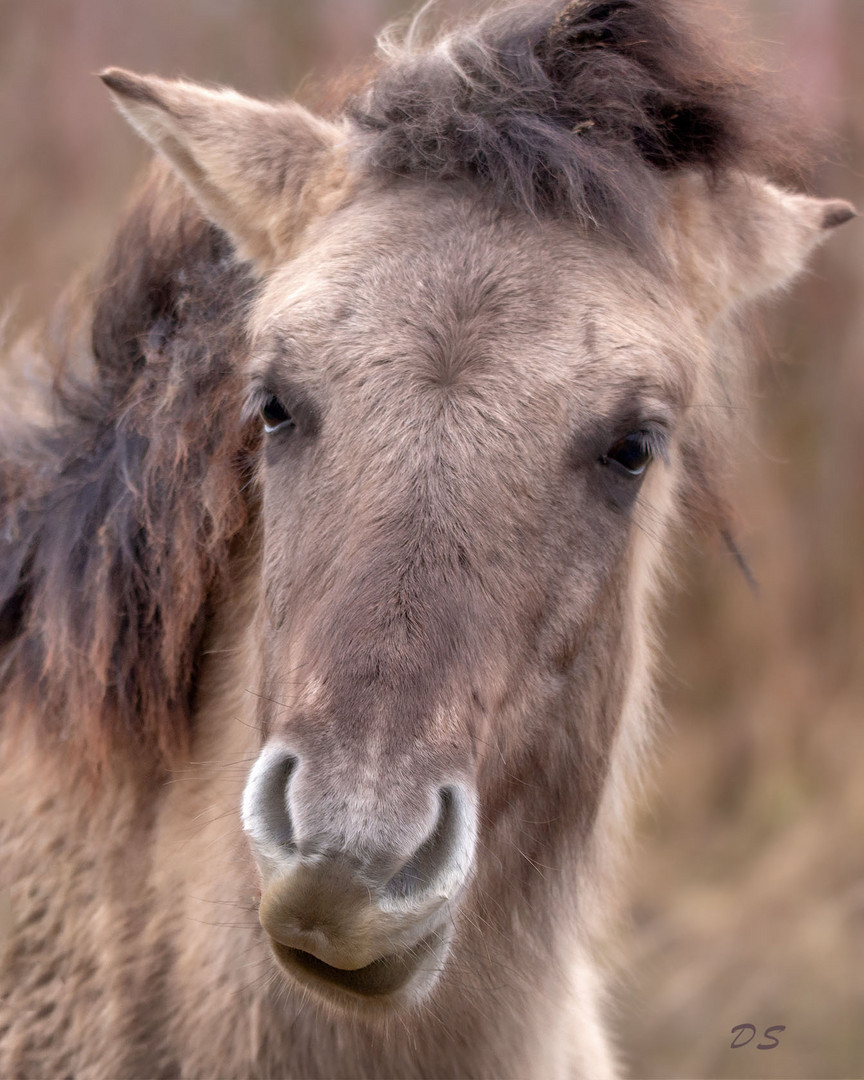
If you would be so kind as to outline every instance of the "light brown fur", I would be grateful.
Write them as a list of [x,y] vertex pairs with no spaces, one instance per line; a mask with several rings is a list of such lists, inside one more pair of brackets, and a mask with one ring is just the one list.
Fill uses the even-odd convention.
[[[0,604],[4,680],[2,875],[11,885],[12,930],[5,947],[0,1016],[0,1073],[11,1077],[568,1078],[598,1080],[618,1074],[604,1022],[604,978],[598,955],[632,798],[650,737],[652,617],[673,529],[696,506],[713,507],[741,377],[740,316],[744,305],[787,283],[844,206],[789,194],[732,168],[718,182],[689,167],[664,173],[652,256],[576,217],[506,206],[468,178],[382,177],[349,123],[325,124],[294,106],[264,106],[230,93],[113,72],[106,79],[123,110],[176,170],[195,202],[158,171],[125,225],[99,306],[93,413],[115,439],[101,457],[82,406],[68,458],[9,449],[4,466],[4,514],[16,576]],[[347,999],[293,973],[258,920],[292,891],[300,842],[314,838],[311,869],[392,857],[391,881],[429,839],[428,799],[449,785],[476,808],[477,840],[435,932],[446,944],[422,993]],[[280,793],[294,834],[275,863],[240,829],[241,800],[253,760],[284,743],[299,763]],[[654,459],[641,479],[616,466],[615,447],[632,432],[651,434]],[[362,951],[384,924],[371,883],[365,914],[328,948]],[[262,435],[258,411],[278,396],[295,425]],[[83,552],[100,571],[77,590],[67,550]],[[241,268],[195,204],[253,261]],[[76,499],[51,500],[59,476],[68,483],[84,475]],[[88,531],[107,502],[102,532],[103,563]],[[83,628],[95,628],[89,654],[72,648]],[[131,620],[139,635],[118,655],[115,646]],[[55,583],[65,583],[67,606],[52,616]]]

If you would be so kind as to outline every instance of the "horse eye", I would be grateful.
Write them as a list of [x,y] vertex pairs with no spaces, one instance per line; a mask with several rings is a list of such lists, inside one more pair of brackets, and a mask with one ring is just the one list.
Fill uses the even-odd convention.
[[645,471],[653,455],[648,437],[645,432],[638,431],[630,433],[612,445],[605,455],[600,460],[603,465],[614,464],[632,476],[641,476]]
[[260,413],[264,423],[265,432],[272,433],[288,425],[294,427],[294,422],[291,416],[275,395],[269,394],[261,406]]

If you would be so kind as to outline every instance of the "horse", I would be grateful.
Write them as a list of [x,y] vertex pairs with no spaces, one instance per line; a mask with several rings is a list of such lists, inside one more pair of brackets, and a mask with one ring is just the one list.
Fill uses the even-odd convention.
[[0,693],[2,697],[2,871],[12,918],[3,949],[0,1068],[3,1077],[614,1078],[621,1068],[610,1030],[606,942],[632,806],[652,736],[652,624],[679,530],[727,531],[723,482],[747,374],[748,312],[793,281],[820,240],[855,214],[852,206],[785,187],[799,152],[760,82],[666,0],[517,1],[432,34],[384,35],[378,60],[329,115],[184,81],[109,69],[101,76],[119,110],[156,152],[96,279],[80,291],[33,362],[47,372],[39,398],[25,402],[10,379],[0,443]]

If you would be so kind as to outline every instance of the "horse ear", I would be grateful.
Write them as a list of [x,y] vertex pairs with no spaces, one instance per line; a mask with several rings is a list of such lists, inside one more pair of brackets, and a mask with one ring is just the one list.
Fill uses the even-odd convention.
[[207,216],[231,237],[241,257],[253,259],[265,268],[285,257],[315,202],[308,197],[314,180],[320,176],[338,138],[338,129],[295,103],[268,104],[225,89],[211,89],[189,82],[134,74],[118,69],[109,69],[100,74],[121,112],[147,141],[165,157],[190,188]]
[[745,174],[733,174],[711,186],[700,174],[683,174],[674,180],[673,229],[679,241],[671,246],[678,252],[677,260],[687,288],[696,293],[697,305],[709,319],[785,287],[803,270],[811,253],[834,229],[858,215],[852,205],[843,200],[817,198],[789,191],[771,183]]

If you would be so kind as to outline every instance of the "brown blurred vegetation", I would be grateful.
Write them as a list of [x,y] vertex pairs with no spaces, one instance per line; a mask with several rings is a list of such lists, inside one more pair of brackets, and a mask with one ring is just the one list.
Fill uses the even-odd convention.
[[[667,621],[662,683],[669,717],[661,733],[650,798],[638,835],[631,886],[632,920],[622,951],[627,958],[619,1003],[621,1041],[632,1073],[636,1077],[864,1077],[864,786],[859,775],[864,766],[864,572],[864,224],[853,223],[830,241],[808,276],[771,318],[769,357],[753,356],[758,375],[753,395],[741,403],[755,436],[741,451],[734,492],[741,541],[761,585],[755,596],[713,537],[687,544],[679,561],[682,584]],[[407,6],[392,0],[0,0],[0,296],[17,328],[43,313],[71,276],[105,249],[128,189],[148,155],[112,111],[93,72],[110,64],[231,84],[258,96],[294,93],[307,72],[324,81],[369,53],[376,29]],[[812,178],[813,190],[864,203],[864,2],[849,0],[726,0],[743,24],[822,128],[837,137]],[[777,1050],[729,1049],[733,1024],[786,1025]]]

